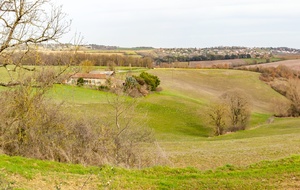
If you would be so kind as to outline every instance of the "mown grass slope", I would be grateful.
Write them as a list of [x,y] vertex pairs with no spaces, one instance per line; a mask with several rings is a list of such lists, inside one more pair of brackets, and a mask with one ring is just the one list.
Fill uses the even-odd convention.
[[250,72],[246,71],[228,70],[206,69],[191,69],[193,70],[185,69],[155,69],[155,70],[148,71],[160,77],[162,82],[161,87],[167,92],[171,92],[175,95],[183,97],[191,98],[198,101],[200,100],[208,103],[211,101],[215,101],[220,95],[229,90],[234,90],[238,89],[248,95],[249,101],[253,106],[252,107],[253,111],[265,113],[268,112],[272,112],[272,101],[285,101],[285,98],[273,90],[266,84],[259,80],[259,73]]

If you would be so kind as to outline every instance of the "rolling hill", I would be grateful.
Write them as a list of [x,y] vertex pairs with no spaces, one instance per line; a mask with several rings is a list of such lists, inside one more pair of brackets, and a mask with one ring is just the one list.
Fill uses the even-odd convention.
[[[185,69],[154,69],[147,72],[158,76],[161,80],[161,85],[162,91],[151,94],[146,97],[138,99],[138,104],[136,112],[134,116],[136,120],[153,129],[154,129],[157,142],[164,152],[172,166],[177,167],[184,167],[191,166],[203,169],[210,169],[218,167],[228,163],[238,165],[246,165],[263,160],[276,159],[288,156],[294,154],[300,153],[299,144],[297,140],[299,133],[300,120],[291,118],[279,119],[275,119],[274,123],[267,123],[268,118],[272,116],[273,108],[278,102],[287,101],[284,97],[276,92],[263,82],[259,80],[259,74],[253,72],[234,70],[217,70],[209,69],[205,70]],[[248,130],[230,134],[219,137],[211,137],[212,131],[206,120],[205,110],[208,105],[217,100],[220,95],[226,91],[233,89],[238,89],[247,94],[248,98],[252,105],[252,114]],[[107,104],[107,99],[110,95],[106,93],[88,89],[66,86],[57,86],[51,95],[52,98],[65,101],[68,110],[74,110],[78,114],[93,114],[105,118],[109,112],[109,107]],[[291,140],[286,141],[287,138]]]
[[[241,169],[246,175],[255,170],[252,165],[264,160],[276,160],[300,153],[300,145],[299,136],[300,120],[296,118],[275,118],[274,123],[267,123],[268,118],[272,116],[274,104],[287,100],[264,83],[259,80],[259,74],[253,72],[234,70],[194,69],[155,69],[146,71],[160,77],[162,91],[153,93],[145,97],[139,98],[134,119],[153,129],[156,137],[156,143],[167,162],[167,167],[182,168],[193,167],[202,170],[214,170],[225,165],[226,173],[215,174],[221,176],[219,185],[232,185],[232,187],[243,187],[243,184],[233,180],[232,184],[226,182],[227,170],[232,170],[231,165],[244,168],[250,166],[247,170]],[[247,130],[216,137],[211,136],[212,131],[206,120],[206,107],[218,99],[221,94],[231,89],[239,89],[245,93],[252,105],[252,116]],[[66,110],[75,114],[96,115],[100,118],[105,118],[111,113],[107,100],[113,95],[108,93],[84,88],[60,85],[56,85],[48,95],[55,101],[63,101]],[[59,185],[61,180],[66,186],[78,187],[86,182],[82,181],[76,186],[75,181],[79,178],[94,179],[93,185],[107,183],[110,179],[101,177],[101,172],[90,174],[86,171],[81,174],[84,176],[78,177],[78,173],[63,179],[65,172],[59,169],[59,177],[55,178],[56,184],[44,177],[53,174],[49,167],[45,167],[46,174],[37,169],[31,175],[29,168],[24,168],[25,182],[23,174],[19,175],[18,171],[10,170],[8,165],[2,164],[4,178],[19,183],[29,184],[33,180],[35,184]],[[118,189],[129,188],[169,188],[180,189],[180,185],[172,186],[171,183],[179,179],[166,178],[162,181],[156,181],[159,177],[155,168],[151,174],[152,169],[139,171],[144,174],[137,174],[132,171],[117,169],[113,172],[108,174],[115,184],[114,188]],[[175,169],[161,168],[165,175],[174,175],[179,176],[186,172],[192,175],[194,179],[203,178],[203,176],[195,174],[187,169]],[[300,176],[299,171],[294,170],[290,172],[282,169],[284,179],[281,184],[283,188],[285,183],[292,181]],[[187,187],[200,187],[200,183],[184,181]],[[259,184],[259,177],[255,176],[245,184]],[[263,177],[269,179],[278,174],[276,171]],[[210,183],[207,188],[211,189],[219,187]],[[151,183],[146,183],[145,179],[149,179],[148,175],[152,176]],[[121,185],[122,181],[132,181],[132,185],[125,183]],[[298,156],[289,164],[297,163]],[[137,175],[145,176],[135,181]],[[260,169],[271,165],[259,165]],[[159,182],[161,185],[157,186],[152,183]],[[20,163],[26,163],[26,160],[21,159]],[[215,178],[214,174],[208,178]],[[123,174],[127,177],[119,177]],[[265,184],[265,188],[271,184]],[[233,179],[242,180],[238,177]],[[227,174],[231,175],[241,175],[239,174]],[[282,164],[280,161],[275,163]],[[81,169],[77,170],[80,174]],[[203,183],[208,182],[204,179]]]

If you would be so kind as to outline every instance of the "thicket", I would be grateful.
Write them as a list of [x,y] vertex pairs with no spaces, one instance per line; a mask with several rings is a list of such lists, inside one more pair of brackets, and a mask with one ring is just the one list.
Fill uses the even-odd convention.
[[144,72],[143,72],[139,75],[127,76],[124,85],[124,91],[128,93],[131,96],[136,97],[142,95],[144,96],[148,94],[150,90],[151,91],[156,91],[158,86],[160,85],[160,80],[157,76]]
[[262,73],[261,74],[259,79],[269,84],[274,90],[283,95],[287,98],[290,102],[288,106],[282,105],[281,109],[279,107],[280,112],[275,114],[276,116],[287,117],[285,116],[299,117],[300,115],[300,73],[297,71],[295,71],[284,65],[280,65],[277,67],[262,67],[248,68],[248,70]]
[[183,62],[198,61],[202,61],[217,60],[221,60],[238,59],[242,59],[251,58],[251,55],[249,54],[240,54],[222,55],[212,54],[208,54],[206,55],[202,55],[186,56],[180,55],[182,56],[174,56],[170,55],[166,56],[161,56],[157,58],[154,59],[155,62],[160,63],[164,63],[179,62]]
[[286,96],[290,101],[290,105],[288,111],[287,110],[288,116],[299,117],[300,115],[300,79],[298,78],[296,79],[289,79],[288,82],[288,86],[286,94]]

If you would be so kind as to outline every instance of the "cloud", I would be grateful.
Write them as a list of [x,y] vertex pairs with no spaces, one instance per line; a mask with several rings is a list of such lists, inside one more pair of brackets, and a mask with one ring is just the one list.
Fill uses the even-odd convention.
[[[81,31],[85,38],[90,43],[95,43],[111,45],[130,46],[146,45],[153,46],[175,46],[179,47],[184,46],[190,46],[195,47],[204,44],[214,44],[219,42],[219,45],[227,45],[230,38],[233,42],[240,43],[235,45],[247,45],[257,43],[257,46],[275,43],[279,36],[284,39],[280,41],[282,45],[295,44],[287,35],[300,32],[300,26],[298,26],[300,18],[300,2],[295,0],[226,0],[151,0],[129,0],[125,1],[121,0],[85,0],[84,3],[65,0],[63,2],[65,10],[73,20],[73,30]],[[249,42],[245,41],[246,36]]]

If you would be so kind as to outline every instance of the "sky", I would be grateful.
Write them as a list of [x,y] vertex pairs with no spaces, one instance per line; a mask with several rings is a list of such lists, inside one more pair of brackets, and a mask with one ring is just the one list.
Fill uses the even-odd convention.
[[72,20],[71,31],[61,39],[65,42],[70,42],[73,36],[80,34],[83,38],[84,44],[92,44],[107,45],[123,47],[130,47],[149,46],[157,48],[197,48],[221,46],[269,47],[288,47],[300,49],[300,0],[86,0],[82,1],[66,0],[52,0],[58,5],[63,5],[63,11],[67,14],[67,18]]

